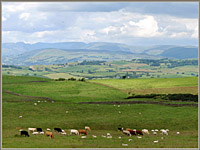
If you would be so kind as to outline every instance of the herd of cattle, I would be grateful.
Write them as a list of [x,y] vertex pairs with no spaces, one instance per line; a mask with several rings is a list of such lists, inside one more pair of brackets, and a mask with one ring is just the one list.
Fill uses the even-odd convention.
[[[144,129],[140,130],[126,128],[124,131],[124,128],[118,128],[118,131],[120,131],[125,135],[130,136],[134,136],[132,135],[139,136],[137,135],[143,136],[144,134],[149,135],[150,133],[148,129]],[[17,127],[16,129],[20,129],[21,136],[29,137],[32,132],[32,135],[44,134],[44,130],[43,132],[42,128],[28,128],[28,131],[26,131],[21,128]],[[83,135],[87,136],[89,134],[86,132],[91,131],[90,127],[86,126],[85,125],[85,129],[75,130],[77,129],[70,129],[70,135]],[[54,128],[53,132],[52,133],[51,129],[47,128],[45,134],[47,136],[52,137],[50,138],[54,139],[54,135],[55,133],[59,133],[63,135],[64,135],[68,134],[63,129],[59,128]],[[160,132],[160,134],[164,135],[168,135],[169,130],[167,129],[161,129]],[[158,129],[154,129],[156,130],[151,130],[153,135],[157,135],[159,131]],[[113,137],[109,134],[111,133],[107,133],[107,138],[111,138]],[[180,132],[177,132],[177,134],[180,134]],[[97,137],[95,136],[93,135],[93,137]],[[103,135],[102,136],[103,138]]]
[[[25,138],[27,135],[27,137],[31,136],[28,134],[32,133],[32,135],[44,134],[44,130],[43,132],[42,128],[28,128],[28,131],[26,131],[23,129],[19,127],[15,128],[17,129],[21,129],[19,130],[21,134],[19,135],[23,136],[24,134]],[[63,135],[65,135],[68,133],[64,132],[66,131],[60,128],[54,128],[54,132],[53,134],[53,131],[52,133],[51,129],[47,128],[45,134],[47,135],[45,136],[50,136],[53,140],[54,138],[54,134],[55,133],[59,133]],[[87,131],[91,131],[90,127],[86,126],[85,125],[85,129],[80,130],[72,129],[70,131],[70,135],[76,134],[74,135],[80,135],[82,134],[87,135]]]

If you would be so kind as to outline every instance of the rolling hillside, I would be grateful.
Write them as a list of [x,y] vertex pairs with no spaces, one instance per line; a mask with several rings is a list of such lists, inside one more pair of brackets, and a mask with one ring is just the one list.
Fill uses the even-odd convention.
[[86,44],[82,42],[73,42],[51,43],[44,43],[26,44],[22,42],[17,43],[2,43],[2,63],[12,65],[12,64],[19,65],[34,65],[41,64],[45,65],[50,64],[63,63],[87,60],[102,60],[106,61],[121,60],[129,60],[137,58],[144,59],[153,59],[166,58],[185,59],[198,58],[198,47],[193,46],[193,47],[180,46],[170,45],[162,45],[145,47],[141,46],[132,46],[124,44],[117,43],[95,42]]

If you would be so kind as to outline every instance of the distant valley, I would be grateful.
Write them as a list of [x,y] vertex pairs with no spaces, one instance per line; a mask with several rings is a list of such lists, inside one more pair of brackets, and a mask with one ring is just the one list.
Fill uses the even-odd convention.
[[97,42],[90,43],[76,42],[49,43],[42,43],[28,44],[21,42],[16,43],[2,43],[2,63],[9,65],[21,65],[25,66],[36,65],[42,65],[59,64],[71,62],[81,62],[85,60],[113,61],[125,60],[140,59],[159,59],[163,58],[182,59],[189,59],[198,58],[198,47],[192,46],[185,46],[165,45],[161,45],[148,47],[140,46],[132,46],[124,44],[115,43]]

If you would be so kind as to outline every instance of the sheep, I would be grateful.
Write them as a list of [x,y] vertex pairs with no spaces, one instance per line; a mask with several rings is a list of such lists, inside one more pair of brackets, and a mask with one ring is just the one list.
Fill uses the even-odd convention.
[[74,129],[71,129],[70,131],[70,135],[75,134],[75,135],[79,135],[79,134],[78,130]]
[[40,134],[38,133],[40,132],[34,132],[31,134],[36,135]]
[[102,137],[106,138],[105,137],[107,136],[102,135]]
[[129,139],[129,141],[133,141],[133,139]]
[[146,129],[142,129],[142,132],[145,134],[150,134],[148,130]]
[[157,135],[157,131],[156,133],[154,130],[153,135]]
[[85,130],[91,131],[91,130],[89,126],[85,126]]
[[47,131],[51,131],[51,129],[47,128]]
[[34,103],[35,107],[37,104],[38,103]]
[[158,129],[155,129],[156,132],[158,132]]
[[44,132],[40,132],[40,134],[44,134]]
[[169,135],[168,134],[167,130],[162,129],[161,131],[162,133],[161,134],[165,135]]
[[160,141],[156,140],[158,141],[153,141],[154,143],[158,143]]
[[110,136],[107,136],[107,138],[112,138],[111,134]]
[[122,143],[122,146],[128,146],[128,144],[126,144]]
[[107,136],[111,136],[110,133],[107,133]]
[[95,138],[97,138],[97,136],[93,135],[91,135]]
[[86,136],[81,136],[81,138],[86,138]]
[[19,119],[23,118],[21,117],[23,116],[19,116]]
[[181,133],[179,132],[177,132],[177,135]]

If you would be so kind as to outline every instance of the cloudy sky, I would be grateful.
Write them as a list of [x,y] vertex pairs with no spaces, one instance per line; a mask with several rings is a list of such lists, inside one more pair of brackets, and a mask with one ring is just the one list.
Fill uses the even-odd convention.
[[167,44],[178,45],[198,45],[198,2],[14,2],[2,2],[2,39],[3,43],[10,42],[23,42],[27,43],[46,42],[50,43],[61,42],[111,42],[124,43],[130,45],[163,45]]

